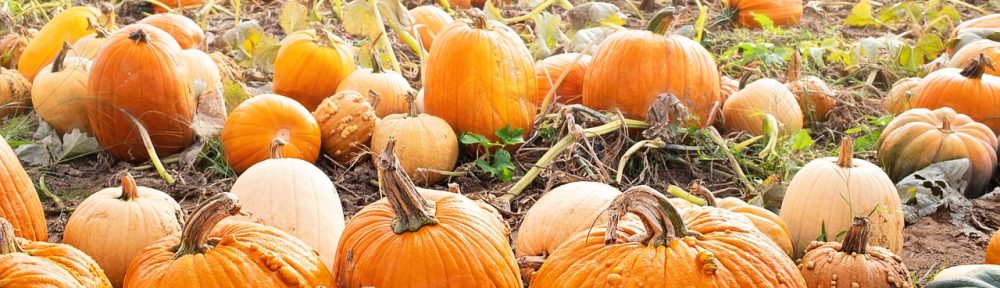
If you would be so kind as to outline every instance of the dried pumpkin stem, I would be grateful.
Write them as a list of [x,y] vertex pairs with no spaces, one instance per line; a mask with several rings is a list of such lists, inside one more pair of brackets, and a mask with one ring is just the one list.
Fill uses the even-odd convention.
[[51,73],[57,73],[63,70],[64,66],[64,61],[66,56],[68,52],[71,48],[71,46],[68,42],[64,42],[60,51],[57,55],[52,64]]
[[286,129],[282,129],[276,134],[269,146],[269,153],[270,159],[282,159],[283,157],[282,151],[284,147],[289,144],[290,138],[290,132]]
[[130,34],[129,35],[129,39],[138,42],[147,42],[147,38],[148,36],[146,32],[142,29],[140,28],[141,29],[137,29]]
[[976,58],[970,61],[968,65],[961,71],[961,75],[968,78],[977,79],[981,79],[987,68],[995,69],[990,58],[984,53],[980,53],[979,57]]
[[800,54],[797,49],[792,53],[790,63],[789,61],[788,69],[786,75],[786,82],[792,82],[797,81],[801,79],[801,69]]
[[688,189],[692,193],[702,198],[707,206],[717,207],[717,202],[713,192],[703,185],[703,182],[700,180],[694,180],[689,184]]
[[417,117],[419,113],[418,112],[417,106],[416,104],[417,92],[413,90],[407,91],[407,93],[406,98],[408,106],[407,117],[412,118]]
[[863,254],[866,252],[867,240],[869,231],[867,219],[863,216],[855,216],[851,227],[849,228],[842,244],[841,252],[848,254]]
[[699,233],[687,230],[686,225],[675,207],[670,204],[668,198],[649,186],[642,185],[630,188],[617,197],[609,206],[609,220],[605,236],[605,244],[609,245],[617,242],[616,236],[620,220],[628,213],[637,214],[645,228],[645,232],[633,236],[627,241],[640,243],[650,246],[666,246],[673,240],[679,237],[693,236],[698,237]]
[[478,29],[488,29],[488,20],[484,12],[477,8],[473,8],[465,11],[466,15],[472,20],[472,26]]
[[133,176],[129,172],[125,172],[121,177],[121,183],[122,195],[117,199],[124,201],[129,201],[137,198],[138,190],[137,185]]
[[216,225],[225,218],[235,215],[240,214],[241,207],[238,196],[235,194],[224,192],[211,197],[208,201],[197,208],[187,224],[184,228],[180,238],[180,243],[174,248],[175,252],[173,259],[177,259],[186,255],[199,254],[211,249],[212,247],[209,243],[209,236]]
[[15,230],[13,226],[9,221],[4,218],[0,217],[0,255],[3,255],[13,253],[22,253],[23,251],[17,242],[15,234]]
[[942,120],[942,125],[939,129],[944,132],[948,133],[952,133],[953,131],[951,125],[951,119],[947,117],[943,119]]
[[402,234],[408,232],[415,232],[425,225],[433,225],[439,223],[435,216],[435,203],[423,198],[412,181],[403,169],[394,151],[396,142],[395,138],[390,138],[384,151],[379,155],[378,172],[379,183],[384,194],[393,209],[395,215],[392,224],[393,231],[397,234]]
[[849,136],[845,136],[841,143],[840,149],[840,153],[838,157],[837,165],[844,168],[848,168],[853,167],[853,139]]
[[670,31],[668,31],[672,24],[675,19],[675,15],[676,11],[673,7],[666,7],[666,8],[659,10],[651,19],[646,29],[657,34],[664,35]]

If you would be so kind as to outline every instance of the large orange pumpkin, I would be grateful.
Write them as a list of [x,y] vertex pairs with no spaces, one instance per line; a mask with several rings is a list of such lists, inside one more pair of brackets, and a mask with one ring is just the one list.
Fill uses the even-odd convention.
[[545,97],[564,73],[566,73],[565,78],[559,83],[554,96],[557,102],[567,104],[580,104],[582,100],[584,81],[587,68],[593,58],[589,55],[582,55],[578,53],[565,53],[548,57],[535,63],[535,71],[538,82],[538,89],[533,101],[536,105],[542,105]]
[[1000,77],[1000,42],[992,41],[975,41],[964,46],[952,55],[947,65],[954,68],[961,68],[965,67],[974,60],[979,58],[982,53],[991,60],[990,64],[985,68],[984,73]]
[[96,8],[83,6],[69,8],[47,22],[25,49],[19,60],[17,69],[31,82],[39,71],[53,60],[59,52],[64,42],[74,43],[79,39],[94,32],[97,26],[107,26],[111,24],[109,18]]
[[355,70],[356,66],[353,53],[350,46],[343,40],[331,34],[322,32],[314,33],[303,32],[290,35],[283,40],[274,63],[274,70],[273,89],[274,93],[292,98],[299,102],[309,111],[314,111],[321,102],[335,93],[340,82]]
[[84,107],[89,101],[88,83],[92,62],[86,58],[68,56],[69,46],[64,43],[64,49],[55,60],[38,74],[32,86],[32,104],[36,113],[41,118],[60,133],[68,133],[78,128],[81,132],[90,133],[88,112]]
[[987,74],[983,74],[991,64],[990,60],[983,56],[967,64],[964,69],[946,68],[938,70],[924,77],[914,90],[915,94],[911,99],[911,107],[920,108],[936,109],[944,107],[950,107],[958,113],[967,115],[974,120],[987,125],[996,133],[1000,133],[1000,77]]
[[[625,191],[610,204],[608,224],[576,234],[556,249],[533,277],[531,287],[710,287],[806,287],[804,280],[793,262],[746,218],[723,209],[712,207],[694,207],[678,212],[665,196],[646,186],[638,186]],[[629,227],[630,221],[620,222],[629,212],[640,217],[643,228]]]
[[205,37],[204,32],[199,25],[189,18],[179,14],[169,13],[162,14],[153,14],[139,21],[138,23],[147,24],[159,28],[170,35],[175,39],[182,49],[200,48]]
[[34,241],[16,237],[15,228],[6,219],[0,218],[0,282],[5,287],[48,287],[111,288],[112,286],[97,263],[87,255],[69,245],[49,243],[42,241]]
[[187,70],[181,58],[179,46],[170,35],[155,27],[144,24],[134,24],[122,28],[110,36],[109,40],[94,59],[88,84],[90,93],[93,98],[88,106],[91,129],[105,151],[117,158],[132,162],[148,161],[149,156],[132,118],[136,118],[149,133],[151,141],[159,155],[169,155],[179,152],[189,146],[194,137],[191,125],[196,107]]
[[347,288],[374,287],[522,287],[518,269],[508,238],[509,229],[496,210],[487,204],[474,201],[455,193],[417,188],[402,169],[394,151],[395,142],[391,140],[381,155],[377,166],[381,188],[386,198],[365,207],[348,222],[340,241],[334,271],[339,287]]
[[272,149],[278,149],[281,156],[301,159],[311,163],[318,159],[321,142],[319,126],[315,119],[302,105],[287,97],[271,94],[265,94],[252,97],[235,108],[227,118],[220,136],[226,161],[236,173],[241,173],[255,164],[272,158]]
[[741,27],[759,28],[762,26],[754,19],[754,14],[760,14],[766,16],[773,21],[774,26],[792,26],[798,24],[803,13],[803,0],[729,0],[730,9],[729,13],[734,13],[735,22]]
[[384,70],[376,57],[372,58],[373,68],[357,69],[341,81],[336,90],[337,93],[345,91],[352,90],[367,98],[369,103],[375,108],[375,114],[379,117],[384,117],[393,114],[406,113],[409,107],[406,97],[413,90],[406,78],[397,72],[389,70]]
[[220,193],[209,199],[196,210],[184,228],[182,233],[162,238],[144,249],[130,264],[125,279],[125,288],[154,287],[183,287],[187,288],[232,287],[334,287],[334,280],[328,269],[323,265],[315,251],[300,240],[278,229],[263,225],[244,221],[222,221],[227,217],[239,214],[241,208],[237,195],[229,193]]
[[506,126],[523,129],[525,136],[530,130],[537,110],[530,100],[537,92],[537,83],[533,66],[534,60],[523,42],[514,31],[502,23],[486,19],[481,11],[471,12],[472,19],[456,21],[442,29],[427,59],[424,106],[427,113],[441,118],[451,124],[457,134],[469,132],[487,136],[496,141],[494,132]]
[[0,198],[4,205],[0,205],[0,216],[10,220],[15,229],[15,234],[19,237],[35,241],[47,241],[48,237],[45,216],[42,206],[34,185],[6,140],[0,135]]
[[645,119],[650,106],[659,94],[670,93],[676,96],[688,110],[691,118],[689,123],[699,127],[706,125],[710,111],[717,103],[721,104],[720,89],[720,76],[715,62],[709,52],[699,44],[685,37],[673,35],[663,35],[670,22],[663,20],[668,15],[662,12],[651,20],[648,31],[630,30],[616,32],[610,36],[601,44],[587,70],[583,91],[583,105],[597,109],[619,109],[625,117],[635,119]]
[[968,176],[965,196],[975,198],[988,192],[988,186],[992,178],[997,161],[996,151],[998,147],[997,137],[990,128],[946,107],[931,111],[923,108],[909,110],[899,115],[886,126],[878,141],[878,157],[882,166],[893,181],[897,181],[932,164],[953,159],[967,158],[970,162],[971,166]]
[[410,35],[416,37],[417,34],[425,50],[430,50],[438,32],[444,27],[454,21],[452,17],[444,11],[436,6],[431,5],[417,6],[407,12],[413,18],[413,22],[409,31]]

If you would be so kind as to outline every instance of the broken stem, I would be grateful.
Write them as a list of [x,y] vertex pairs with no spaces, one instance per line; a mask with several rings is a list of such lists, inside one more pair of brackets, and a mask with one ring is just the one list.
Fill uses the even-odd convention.
[[714,143],[723,151],[734,171],[737,174],[738,178],[743,185],[747,192],[755,191],[755,187],[743,171],[738,161],[731,151],[726,143],[726,141],[714,127],[708,126],[705,130],[708,137]]
[[615,182],[621,183],[623,176],[623,171],[625,167],[630,160],[631,156],[643,148],[660,149],[665,147],[666,143],[660,139],[656,138],[651,140],[644,140],[636,142],[635,144],[628,148],[621,158],[618,164],[617,171],[616,169],[617,174],[615,180]]

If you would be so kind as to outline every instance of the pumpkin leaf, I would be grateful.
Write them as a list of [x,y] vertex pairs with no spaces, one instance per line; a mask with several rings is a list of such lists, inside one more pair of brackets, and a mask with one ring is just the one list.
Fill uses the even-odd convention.
[[504,145],[515,145],[519,144],[524,143],[523,134],[523,128],[513,128],[509,125],[505,125],[504,127],[496,131],[495,134],[502,141]]
[[488,147],[491,143],[488,138],[484,136],[479,134],[466,132],[461,135],[460,139],[460,143],[467,145],[473,145],[477,144],[482,145]]
[[74,130],[63,135],[61,145],[61,151],[54,160],[55,163],[60,163],[88,155],[96,153],[102,150],[96,138],[82,132],[78,129],[74,129]]
[[794,151],[802,151],[807,149],[811,147],[814,143],[814,141],[809,134],[807,129],[801,129],[791,136],[790,140],[792,144],[791,148]]
[[608,37],[616,31],[614,28],[606,27],[595,27],[593,28],[589,28],[576,31],[567,47],[568,52],[573,52],[580,53],[589,52],[591,54],[596,51],[596,47]]
[[263,72],[271,72],[273,69],[273,63],[280,48],[280,41],[274,35],[265,35],[252,47],[251,58],[251,66]]
[[509,182],[513,177],[513,172],[516,168],[512,161],[512,158],[509,152],[505,150],[499,150],[494,154],[493,161],[494,159],[493,167],[499,172],[495,176],[503,182]]
[[224,32],[222,39],[230,49],[234,49],[244,52],[245,56],[249,56],[254,47],[264,36],[264,30],[255,19],[249,21],[245,21]]
[[51,157],[47,148],[43,144],[33,143],[18,146],[14,151],[19,160],[33,166],[41,166],[51,164]]
[[564,14],[568,17],[569,31],[576,31],[588,28],[600,26],[604,24],[625,25],[627,17],[616,5],[604,2],[589,2],[574,7]]
[[852,8],[851,13],[845,20],[844,24],[851,26],[861,27],[866,26],[876,26],[881,24],[875,18],[872,11],[872,7],[871,3],[867,0],[861,0]]
[[534,30],[536,37],[528,46],[535,59],[542,59],[549,56],[561,43],[568,42],[567,38],[559,28],[562,22],[560,16],[546,12],[539,15],[534,18],[535,25]]
[[224,106],[227,107],[227,112],[233,109],[245,100],[249,98],[250,96],[244,88],[241,83],[233,81],[228,79],[223,79],[223,90]]
[[387,24],[391,26],[398,27],[404,30],[408,30],[412,26],[414,21],[408,12],[407,8],[399,0],[377,0],[376,4],[378,5],[378,10],[382,17],[382,20]]
[[773,20],[766,15],[761,13],[752,12],[749,14],[753,17],[754,21],[761,25],[762,29],[765,31],[776,34],[780,34],[784,33],[784,30],[774,25]]
[[382,27],[375,14],[375,7],[371,3],[366,0],[356,0],[346,4],[343,10],[344,15],[343,19],[351,19],[348,21],[342,21],[342,25],[346,32],[353,35],[370,37],[378,34],[382,32]]
[[282,7],[281,14],[279,18],[279,24],[285,33],[286,34],[290,34],[297,31],[308,29],[308,8],[296,0],[292,0],[286,2]]

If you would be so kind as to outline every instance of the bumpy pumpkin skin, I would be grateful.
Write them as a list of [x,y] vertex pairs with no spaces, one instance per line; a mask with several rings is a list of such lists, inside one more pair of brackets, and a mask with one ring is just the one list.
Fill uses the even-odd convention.
[[322,33],[297,32],[283,39],[274,63],[274,73],[273,90],[275,94],[283,95],[298,101],[309,111],[315,111],[321,102],[335,93],[340,82],[355,70],[355,63],[354,56],[348,44],[335,36]]
[[366,68],[356,70],[341,81],[337,89],[337,93],[349,90],[355,91],[368,98],[375,110],[375,114],[379,117],[384,117],[393,114],[406,113],[409,106],[406,97],[412,89],[407,80],[399,73],[392,71],[386,71],[379,68],[375,69]]
[[692,118],[690,124],[700,127],[705,126],[713,106],[721,102],[720,83],[721,77],[711,54],[699,44],[682,36],[662,36],[649,31],[628,30],[617,32],[608,37],[597,50],[587,70],[583,91],[583,105],[600,110],[619,109],[626,118],[645,120],[651,104],[660,93],[670,93],[674,94],[688,110]]
[[110,23],[110,18],[104,15],[97,8],[83,6],[69,8],[52,18],[38,33],[31,41],[25,49],[18,63],[18,69],[29,81],[33,81],[38,72],[46,65],[52,62],[60,50],[64,42],[73,43],[84,36],[94,33],[95,25],[107,27]]
[[983,74],[985,67],[973,63],[968,65],[977,67],[966,67],[966,69],[946,68],[938,70],[924,77],[914,90],[915,94],[911,101],[912,107],[934,109],[949,107],[959,113],[967,115],[973,119],[990,127],[994,133],[1000,133],[1000,103],[1000,77],[987,74]]
[[803,125],[803,115],[795,96],[786,86],[773,79],[765,78],[751,83],[727,99],[723,108],[724,126],[727,133],[743,131],[755,135],[764,135],[764,114],[772,114],[779,123],[780,135],[789,135],[801,129]]
[[111,288],[112,286],[97,263],[87,255],[69,245],[27,240],[22,238],[14,237],[14,228],[4,219],[0,217],[0,282],[6,287],[49,287],[72,288]]
[[981,41],[983,40],[970,43],[964,46],[953,54],[947,64],[948,67],[957,68],[964,68],[974,59],[978,58],[981,54],[985,54],[991,61],[992,67],[985,67],[985,73],[996,76],[1000,76],[1000,42],[992,41]]
[[175,39],[182,49],[189,49],[201,47],[205,37],[204,32],[199,25],[191,19],[180,14],[167,13],[161,14],[154,14],[146,17],[138,22],[156,27],[171,35]]
[[94,59],[87,89],[93,97],[88,107],[91,130],[106,152],[117,158],[131,162],[147,161],[149,157],[138,130],[131,118],[136,118],[146,129],[159,156],[165,157],[181,151],[189,146],[195,137],[191,125],[196,107],[187,70],[180,56],[180,48],[170,35],[157,28],[144,24],[134,24],[122,28],[110,36],[109,40]]
[[92,63],[89,59],[67,56],[63,58],[57,57],[55,62],[45,67],[37,76],[32,86],[32,104],[37,114],[46,122],[60,133],[67,133],[77,129],[85,133],[89,133],[89,117],[84,106],[89,102],[88,82]]
[[958,114],[950,108],[943,108],[932,111],[927,109],[920,108],[907,111],[897,117],[886,126],[877,143],[879,160],[891,180],[897,181],[932,164],[953,159],[969,158],[971,169],[965,193],[966,197],[975,198],[986,193],[997,162],[996,151],[998,147],[997,137],[989,127],[974,121],[966,115]]
[[[457,136],[450,126],[443,119],[425,114],[413,116],[402,114],[395,114],[382,119],[376,124],[371,140],[372,160],[376,161],[381,153],[386,147],[390,139],[396,137],[396,152],[404,170],[418,186],[427,187],[443,180],[446,176],[439,173],[418,171],[419,167],[441,171],[450,171],[454,169],[458,158],[459,148]],[[427,147],[433,147],[433,153],[428,153]]]
[[494,132],[508,125],[513,128],[522,128],[525,136],[529,134],[537,110],[530,100],[537,91],[537,83],[533,66],[534,60],[523,42],[515,32],[502,23],[486,20],[483,14],[472,20],[458,20],[442,29],[435,41],[439,45],[434,45],[427,59],[424,106],[427,114],[437,116],[449,122],[457,134],[469,132],[478,134],[497,140]]
[[595,182],[572,182],[555,188],[545,193],[528,211],[524,218],[518,231],[515,243],[517,257],[528,256],[549,255],[574,234],[607,224],[607,215],[606,210],[614,198],[621,194],[619,190],[606,184]]
[[557,88],[554,98],[557,102],[565,104],[581,104],[585,77],[587,68],[592,60],[592,56],[588,55],[580,55],[580,53],[566,53],[556,55],[540,60],[535,63],[535,71],[538,82],[538,92],[533,100],[536,105],[542,105],[542,102],[549,91],[563,73],[567,73],[567,75]]
[[[452,17],[440,8],[432,5],[419,6],[409,10],[408,13],[413,19],[413,24],[409,30],[410,35],[416,37],[418,33],[424,49],[429,51],[432,47],[435,38],[438,32],[444,27],[454,21]],[[417,29],[416,25],[424,25],[425,27]]]
[[0,67],[8,69],[14,69],[30,40],[28,36],[23,35],[19,33],[10,33],[1,38],[0,39]]
[[789,26],[798,25],[803,12],[803,1],[799,0],[731,0],[729,2],[733,9],[737,9],[736,22],[739,26],[753,28],[759,28],[762,26],[754,19],[753,14],[763,14],[773,21],[774,26]]
[[[244,288],[265,287],[334,287],[334,280],[327,269],[318,258],[316,252],[300,240],[278,229],[250,222],[227,220],[223,218],[240,213],[239,198],[231,193],[222,193],[212,198],[192,215],[181,234],[176,234],[161,239],[147,247],[130,263],[125,281],[125,288],[163,287],[191,288],[224,287]],[[210,266],[212,271],[225,271],[225,273],[207,273]],[[199,217],[200,212],[205,212],[206,217]]]
[[35,241],[48,241],[47,228],[40,200],[33,184],[14,152],[4,138],[0,135],[0,198],[5,205],[0,206],[0,216],[10,221],[14,228],[17,237]]
[[[867,246],[864,237],[850,234],[857,227],[851,227],[843,242],[823,242],[815,241],[810,244],[803,258],[798,261],[798,266],[809,287],[845,286],[850,287],[913,287],[909,281],[909,272],[900,257],[885,248],[876,246]],[[860,245],[866,246],[862,249],[854,248]],[[862,243],[849,243],[856,240]]]
[[15,114],[28,110],[31,106],[31,94],[32,84],[16,70],[7,69],[0,67],[0,119]]
[[220,136],[223,146],[224,157],[235,172],[241,173],[255,164],[272,158],[271,148],[275,141],[281,141],[280,153],[281,157],[296,158],[312,163],[318,159],[321,142],[319,125],[309,112],[302,105],[287,97],[271,94],[263,94],[251,98],[243,102],[233,110],[227,119]]
[[894,83],[889,93],[883,101],[883,106],[888,113],[898,115],[910,109],[910,99],[913,97],[914,93],[913,89],[921,82],[921,78],[913,77],[909,77],[901,79]]
[[[638,235],[646,235],[643,228],[626,226],[611,237],[618,243],[605,244],[608,224],[576,234],[555,250],[532,279],[531,287],[690,287],[807,287],[792,261],[745,217],[716,207],[693,207],[679,212],[687,231],[701,233],[700,237],[686,235],[674,237],[666,243],[646,244],[632,240]],[[627,190],[620,198],[631,193]]]
[[344,214],[340,198],[334,185],[324,173],[311,163],[293,158],[267,160],[256,164],[242,174],[233,185],[231,191],[240,197],[242,210],[246,215],[240,215],[232,218],[266,225],[280,229],[298,238],[317,251],[322,262],[328,267],[332,267],[340,236],[345,227]]
[[352,90],[345,90],[334,95],[323,101],[313,114],[319,125],[322,138],[322,144],[323,152],[342,164],[348,164],[358,156],[370,141],[378,119],[374,110],[366,98]]
[[181,231],[184,213],[178,203],[165,193],[151,188],[137,186],[133,178],[129,175],[123,177],[122,187],[103,189],[87,197],[76,209],[70,217],[65,227],[63,242],[77,248],[91,256],[105,272],[108,278],[115,287],[122,287],[129,262],[147,246],[162,238]]

